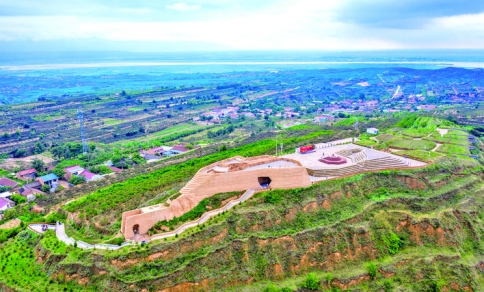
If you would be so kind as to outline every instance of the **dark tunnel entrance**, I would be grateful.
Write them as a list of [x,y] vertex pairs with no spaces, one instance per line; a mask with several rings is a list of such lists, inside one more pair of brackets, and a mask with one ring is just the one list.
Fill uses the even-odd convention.
[[259,177],[258,180],[259,183],[262,188],[268,188],[270,186],[271,180],[269,177]]
[[139,230],[139,224],[135,224],[133,227],[133,231],[135,235],[138,234]]

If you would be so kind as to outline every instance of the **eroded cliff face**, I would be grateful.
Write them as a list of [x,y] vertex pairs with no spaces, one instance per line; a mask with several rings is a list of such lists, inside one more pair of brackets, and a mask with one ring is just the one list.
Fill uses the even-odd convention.
[[[407,275],[413,275],[416,282],[431,286],[434,273],[449,273],[447,283],[440,285],[446,289],[476,290],[479,286],[475,279],[467,275],[475,271],[484,269],[484,265],[464,265],[459,254],[462,250],[478,251],[483,230],[480,221],[484,204],[480,179],[464,180],[453,188],[447,188],[451,182],[431,185],[418,177],[393,175],[382,178],[380,182],[354,182],[334,187],[314,189],[312,194],[293,194],[302,198],[275,207],[265,202],[262,194],[224,217],[217,218],[209,225],[196,233],[172,242],[151,242],[148,247],[110,254],[96,253],[90,254],[89,265],[75,265],[40,250],[37,257],[53,274],[64,273],[66,278],[105,289],[132,291],[206,291],[245,285],[268,279],[276,281],[305,274],[310,271],[326,271],[335,273],[350,266],[358,266],[388,255],[396,260],[379,268],[380,278],[407,280]],[[346,289],[378,283],[365,272],[351,276],[336,277],[327,283],[321,282],[322,287]],[[372,194],[385,187],[402,195],[376,200]],[[424,258],[418,251],[420,247],[437,249],[435,253]],[[455,255],[439,255],[438,249],[453,249]],[[398,238],[396,246],[387,242],[393,233]],[[471,193],[475,195],[471,198],[465,197]]]

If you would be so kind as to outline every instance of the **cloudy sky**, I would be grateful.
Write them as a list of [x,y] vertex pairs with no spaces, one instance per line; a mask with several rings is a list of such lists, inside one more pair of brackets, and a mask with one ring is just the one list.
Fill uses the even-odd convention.
[[201,0],[197,1],[139,0],[0,0],[0,50],[6,51],[55,50],[106,50],[161,51],[240,50],[355,50],[433,48],[484,48],[484,1],[480,0],[258,0]]

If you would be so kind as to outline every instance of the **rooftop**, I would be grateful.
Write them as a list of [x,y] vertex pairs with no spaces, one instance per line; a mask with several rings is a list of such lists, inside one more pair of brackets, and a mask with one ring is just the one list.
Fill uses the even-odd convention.
[[17,174],[21,176],[30,174],[35,173],[38,171],[34,168],[30,168],[30,169],[23,170],[18,172]]
[[7,178],[0,178],[0,185],[3,186],[8,187],[12,187],[12,188],[17,186],[18,184],[18,183],[14,181]]
[[45,175],[40,177],[41,180],[45,182],[55,180],[60,178],[56,175],[52,173],[51,174]]
[[78,173],[83,171],[84,169],[85,168],[78,166],[80,165],[76,165],[74,166],[68,167],[64,169],[67,172],[74,173]]
[[0,198],[0,208],[2,208],[9,204],[9,201],[6,200],[2,198]]

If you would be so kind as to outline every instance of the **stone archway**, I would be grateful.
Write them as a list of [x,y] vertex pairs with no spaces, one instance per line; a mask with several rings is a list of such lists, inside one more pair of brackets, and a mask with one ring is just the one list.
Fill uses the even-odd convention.
[[269,188],[271,181],[270,177],[258,177],[258,181],[261,187],[264,188]]
[[138,234],[139,230],[139,224],[135,224],[133,227],[133,232],[136,236]]

